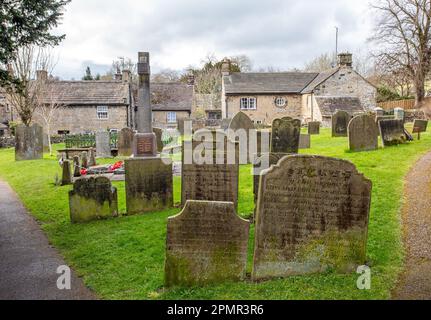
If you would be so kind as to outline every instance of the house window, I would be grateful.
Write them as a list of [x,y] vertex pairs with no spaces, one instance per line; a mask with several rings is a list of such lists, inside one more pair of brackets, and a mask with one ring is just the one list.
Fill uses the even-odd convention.
[[167,115],[167,122],[170,123],[176,123],[177,121],[177,116],[176,112],[168,112]]
[[108,119],[108,107],[106,106],[98,106],[97,109],[97,118],[100,120],[104,120]]
[[257,108],[257,99],[255,98],[241,98],[240,102],[240,106],[241,110],[256,110]]
[[286,98],[282,97],[278,97],[275,99],[275,103],[277,107],[281,108],[286,107],[287,103],[287,102]]

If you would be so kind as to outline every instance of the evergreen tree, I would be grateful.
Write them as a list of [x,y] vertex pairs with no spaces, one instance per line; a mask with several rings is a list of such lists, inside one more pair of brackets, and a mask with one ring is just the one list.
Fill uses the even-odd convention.
[[87,81],[89,81],[94,80],[93,76],[92,76],[90,67],[88,65],[86,69],[85,75],[82,79],[82,80]]

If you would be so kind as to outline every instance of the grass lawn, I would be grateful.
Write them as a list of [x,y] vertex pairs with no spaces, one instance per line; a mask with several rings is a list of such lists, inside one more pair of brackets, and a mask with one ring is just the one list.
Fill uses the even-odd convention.
[[[367,254],[372,270],[372,290],[362,291],[356,289],[357,274],[341,275],[330,273],[318,275],[293,277],[259,283],[249,281],[196,288],[175,288],[167,290],[163,288],[166,225],[168,217],[178,213],[179,209],[138,216],[124,217],[81,225],[72,225],[69,218],[68,197],[70,186],[58,187],[54,185],[54,176],[61,173],[56,158],[45,155],[44,160],[20,162],[14,162],[14,149],[0,150],[0,177],[9,182],[38,221],[52,243],[62,254],[68,263],[83,278],[86,285],[96,292],[100,298],[109,299],[320,299],[388,299],[402,269],[404,256],[401,238],[400,210],[402,203],[403,179],[409,169],[421,156],[431,149],[431,129],[422,135],[422,139],[405,145],[363,153],[349,153],[347,138],[330,138],[330,130],[324,129],[320,136],[312,136],[312,148],[301,153],[329,156],[351,160],[373,183],[373,189]],[[252,178],[250,166],[242,166],[240,176],[239,215],[248,216],[254,211]],[[120,212],[125,212],[125,196],[124,183],[114,183],[118,190]],[[250,273],[253,248],[254,227],[251,227],[248,269]],[[180,178],[174,178],[175,201],[180,202]]]

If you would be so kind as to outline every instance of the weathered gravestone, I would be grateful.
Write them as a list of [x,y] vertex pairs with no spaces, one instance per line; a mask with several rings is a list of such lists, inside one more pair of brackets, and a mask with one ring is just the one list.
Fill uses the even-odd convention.
[[101,131],[96,133],[96,156],[99,158],[108,158],[112,157],[111,153],[110,142],[110,133],[107,131]]
[[81,164],[82,168],[87,169],[89,167],[88,162],[88,153],[85,151],[81,153]]
[[301,134],[300,137],[299,145],[299,149],[310,149],[311,147],[311,138],[310,134]]
[[321,123],[319,122],[309,122],[308,125],[308,134],[313,135],[319,135],[320,133],[320,129]]
[[125,161],[125,175],[126,197],[127,214],[130,215],[158,211],[173,207],[173,178],[172,163],[168,165],[167,159],[155,158],[147,158],[145,159],[133,158]]
[[132,148],[133,144],[134,132],[132,129],[128,128],[123,128],[120,132],[118,136],[118,155],[121,156],[125,157],[129,157],[131,156],[133,152]]
[[156,140],[157,150],[160,154],[163,150],[164,148],[163,139],[162,141],[163,133],[163,129],[159,128],[153,128],[153,131],[156,136]]
[[71,171],[70,160],[63,160],[62,167],[62,176],[61,185],[63,186],[72,184],[72,175]]
[[375,123],[375,118],[372,116],[364,114],[355,117],[350,121],[348,129],[349,133],[349,142],[350,150],[356,152],[365,151],[369,151],[378,149],[378,137],[379,133]]
[[371,182],[358,172],[352,163],[342,160],[314,156],[296,155],[285,157],[261,175],[257,213],[255,248],[252,278],[256,280],[322,272],[333,270],[340,272],[351,272],[366,262],[366,248],[371,192]]
[[379,123],[380,134],[384,147],[396,145],[406,143],[408,139],[407,139],[403,120],[380,120]]
[[427,131],[428,121],[426,120],[422,120],[416,119],[414,120],[413,129],[413,133],[417,133],[418,135],[418,140],[420,140],[420,134]]
[[81,175],[80,161],[79,156],[74,156],[73,159],[73,165],[74,169],[73,171],[73,175],[76,179],[76,177],[80,177]]
[[[238,150],[236,146],[229,141],[225,135],[221,136],[217,135],[212,144],[207,142],[193,141],[183,141],[183,162],[181,175],[182,177],[182,205],[185,205],[187,200],[217,201],[226,202],[232,202],[237,209],[238,197],[238,187],[239,171]],[[198,153],[199,147],[204,144],[209,148],[200,153],[205,159],[206,151],[212,152],[212,159],[208,157],[207,162],[203,160],[199,162],[193,157],[185,153]],[[234,161],[230,163],[226,152],[231,148],[235,150]],[[225,147],[220,150],[220,143]],[[231,146],[227,146],[228,140]]]
[[43,157],[43,128],[37,124],[33,124],[32,126],[26,126],[21,124],[16,127],[16,131],[15,154],[15,161],[33,160],[42,159]]
[[246,275],[247,251],[249,236],[249,222],[238,217],[233,203],[225,202],[191,201],[187,201],[185,207],[179,215],[169,218],[167,229],[166,257],[165,268],[165,286],[196,286],[217,283],[225,281],[236,281],[243,280]]
[[337,111],[332,117],[332,137],[347,137],[348,135],[348,125],[351,119],[351,117],[348,112],[342,111]]
[[301,121],[286,117],[286,118],[274,120],[272,126],[271,148],[271,152],[278,153],[298,153],[301,128]]
[[95,150],[92,148],[90,148],[89,151],[89,158],[88,167],[91,167],[96,166],[97,162],[96,164],[96,159]]
[[98,176],[100,177],[83,178],[77,179],[74,184],[73,190],[69,192],[69,202],[71,222],[74,223],[82,223],[95,220],[118,216],[118,210],[117,189],[111,185],[110,178]]
[[[240,163],[243,164],[252,163],[252,159],[249,158],[250,154],[256,153],[258,146],[254,146],[253,144],[257,143],[257,137],[254,125],[250,118],[243,112],[239,112],[234,116],[230,122],[228,129],[228,137],[231,141],[235,141],[239,142],[239,149],[241,153],[246,153],[246,155],[243,154],[244,158],[246,156],[248,160],[247,163]],[[252,139],[250,139],[250,135],[252,135]],[[249,151],[252,150],[252,152]]]

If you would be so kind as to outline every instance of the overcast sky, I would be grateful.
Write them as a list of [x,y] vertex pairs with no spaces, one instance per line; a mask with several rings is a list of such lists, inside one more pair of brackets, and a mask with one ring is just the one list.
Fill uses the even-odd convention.
[[190,65],[199,66],[204,58],[209,54],[213,54],[218,58],[235,55],[244,54],[251,58],[254,69],[271,67],[281,70],[303,67],[306,62],[322,53],[335,51],[335,26],[340,27],[339,49],[343,51],[366,54],[367,50],[367,39],[372,28],[372,18],[368,8],[369,1],[358,0],[183,0],[73,0],[67,7],[59,32],[66,33],[66,38],[56,50],[59,60],[54,73],[64,79],[81,79],[87,65],[91,66],[93,74],[103,74],[108,71],[113,60],[120,56],[125,56],[137,60],[137,51],[149,51],[151,56],[152,73],[165,69],[183,70]]

